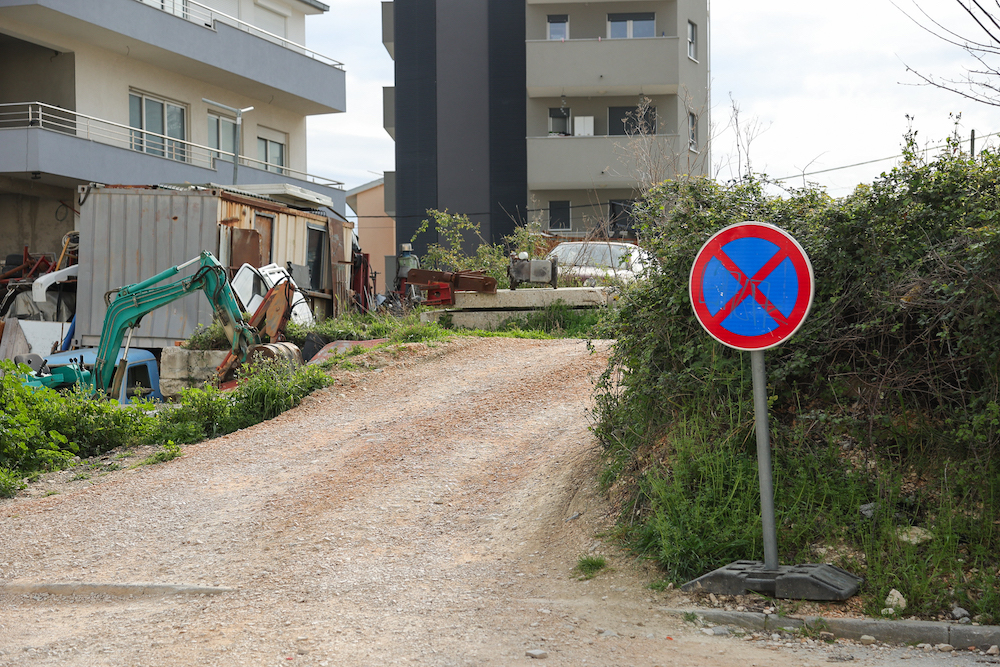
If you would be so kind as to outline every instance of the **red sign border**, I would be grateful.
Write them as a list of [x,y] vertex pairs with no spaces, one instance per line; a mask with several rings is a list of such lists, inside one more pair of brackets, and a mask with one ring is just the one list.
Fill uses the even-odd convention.
[[[725,345],[741,351],[765,350],[779,345],[796,333],[804,323],[811,309],[815,288],[815,281],[811,262],[801,245],[785,231],[771,224],[752,221],[747,221],[731,225],[717,232],[705,242],[697,254],[691,269],[689,283],[689,295],[696,318],[709,335]],[[799,280],[798,297],[786,324],[771,332],[757,336],[744,336],[730,332],[720,326],[710,327],[711,317],[705,304],[702,281],[705,269],[717,250],[731,241],[740,238],[761,238],[775,244],[787,252]],[[803,276],[808,277],[808,285],[803,285]]]

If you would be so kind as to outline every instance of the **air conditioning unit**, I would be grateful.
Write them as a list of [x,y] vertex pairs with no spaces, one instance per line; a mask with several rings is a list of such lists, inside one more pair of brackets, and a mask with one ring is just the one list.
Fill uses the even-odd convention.
[[577,116],[573,118],[574,128],[574,136],[594,136],[594,116]]

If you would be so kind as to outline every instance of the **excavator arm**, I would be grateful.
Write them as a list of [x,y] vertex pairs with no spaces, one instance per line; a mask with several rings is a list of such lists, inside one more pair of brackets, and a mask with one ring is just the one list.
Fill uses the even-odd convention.
[[[203,251],[200,256],[164,271],[142,282],[122,287],[115,292],[109,292],[105,299],[109,301],[93,371],[94,388],[97,392],[106,393],[116,389],[115,362],[127,330],[137,327],[143,316],[150,312],[197,291],[203,291],[210,302],[229,339],[232,352],[241,362],[246,360],[251,347],[260,342],[257,332],[244,321],[240,308],[226,277],[225,269],[211,252]],[[193,264],[201,265],[195,274],[187,278],[159,285]]]

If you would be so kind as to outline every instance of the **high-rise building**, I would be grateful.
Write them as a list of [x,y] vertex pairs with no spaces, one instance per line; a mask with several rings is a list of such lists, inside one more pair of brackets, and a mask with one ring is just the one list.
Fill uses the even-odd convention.
[[396,87],[385,89],[385,126],[396,142],[396,171],[386,177],[387,209],[395,212],[398,241],[409,240],[430,208],[465,214],[480,224],[484,237],[497,242],[519,222],[537,219],[545,230],[566,238],[628,233],[630,204],[646,185],[681,174],[704,174],[709,172],[709,0],[607,0],[600,2],[521,0],[398,0],[383,3],[383,42],[395,61]]

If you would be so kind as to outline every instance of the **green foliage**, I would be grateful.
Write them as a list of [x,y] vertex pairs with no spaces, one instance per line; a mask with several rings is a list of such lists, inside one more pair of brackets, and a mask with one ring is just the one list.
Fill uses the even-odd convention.
[[28,472],[41,469],[58,469],[74,456],[77,447],[62,434],[53,430],[49,418],[51,409],[59,404],[59,394],[52,390],[27,388],[22,381],[22,374],[29,371],[24,365],[19,369],[9,360],[0,360],[0,467],[8,470]]
[[591,338],[602,316],[602,311],[594,309],[576,310],[567,306],[561,299],[554,303],[539,311],[533,311],[521,317],[513,318],[506,321],[498,328],[502,331],[539,331],[559,337],[578,338]]
[[237,386],[232,391],[223,392],[213,385],[183,390],[179,407],[163,416],[167,427],[164,432],[176,437],[176,442],[193,442],[203,437],[214,437],[248,427],[272,418],[297,405],[303,397],[315,390],[330,384],[330,378],[320,369],[313,366],[294,368],[283,362],[275,360],[262,360],[254,365],[241,369]]
[[161,449],[143,460],[137,465],[151,465],[169,461],[182,455],[183,453],[179,445],[175,444],[172,440],[168,440]]
[[[869,607],[875,609],[895,582],[917,612],[930,613],[959,601],[971,611],[987,612],[986,600],[997,600],[995,577],[1000,561],[1000,528],[989,520],[1000,512],[1000,289],[1000,156],[987,150],[973,160],[955,150],[924,162],[910,140],[903,164],[839,201],[815,189],[789,190],[783,198],[768,196],[761,182],[753,180],[725,185],[698,178],[655,186],[638,207],[644,245],[659,259],[647,278],[623,291],[598,334],[617,340],[598,393],[596,433],[604,445],[606,464],[601,481],[622,499],[627,535],[638,549],[658,559],[677,582],[737,558],[760,557],[760,535],[748,362],[745,355],[714,342],[694,319],[688,294],[689,268],[706,238],[725,226],[748,219],[771,223],[789,231],[810,254],[816,278],[816,296],[810,317],[795,338],[767,353],[779,544],[783,562],[814,559],[807,550],[817,542],[844,548],[839,562],[865,575]],[[895,532],[902,521],[933,530],[936,539],[924,545],[902,545]],[[868,522],[857,512],[859,504],[877,502],[884,515]]]
[[306,326],[289,323],[286,333],[288,340],[302,347],[308,335],[313,333],[326,343],[341,340],[371,340],[388,338],[402,325],[419,323],[419,317],[413,314],[398,319],[387,314],[375,313],[366,314],[348,313],[335,318],[326,319],[311,326]]
[[429,217],[424,220],[412,238],[414,242],[423,234],[429,234],[438,240],[429,243],[427,253],[421,260],[421,267],[429,269],[451,271],[481,271],[497,280],[499,290],[510,288],[507,273],[510,252],[528,252],[532,258],[545,254],[545,245],[539,233],[540,227],[537,223],[516,226],[514,233],[504,238],[501,244],[490,243],[481,236],[479,223],[470,221],[468,217],[430,209],[426,212]]
[[229,350],[231,347],[231,342],[228,338],[224,329],[218,320],[214,320],[210,325],[199,325],[191,336],[184,342],[182,346],[187,349],[194,350]]
[[[56,391],[26,388],[12,362],[0,362],[0,447],[0,495],[17,493],[22,478],[30,478],[44,471],[67,467],[77,454],[83,457],[96,456],[117,448],[128,448],[144,444],[167,443],[145,463],[169,460],[180,454],[179,445],[217,436],[267,420],[298,404],[305,395],[330,383],[330,379],[321,369],[314,367],[293,368],[286,364],[266,361],[242,370],[240,384],[230,392],[223,392],[211,385],[185,391],[178,406],[154,411],[150,402],[125,405],[98,397],[92,398],[83,390]],[[103,466],[104,471],[119,468],[118,463]]]
[[18,491],[24,488],[24,484],[20,476],[15,471],[5,467],[0,467],[0,498],[11,498],[15,496]]
[[67,391],[50,401],[46,410],[37,414],[40,423],[50,432],[57,432],[74,445],[73,452],[84,458],[98,455],[120,447],[130,447],[155,441],[158,431],[156,421],[147,414],[150,404],[137,401],[129,405],[119,405],[116,401],[101,397],[90,397],[88,389],[76,388]]
[[595,556],[585,555],[580,557],[574,569],[579,575],[579,580],[588,580],[593,578],[601,571],[607,567],[607,562],[604,556]]

